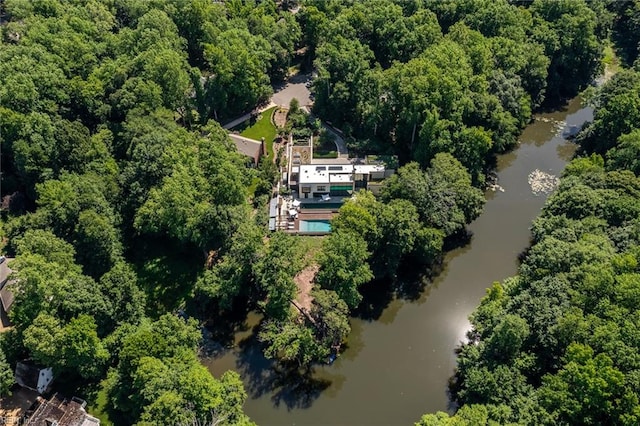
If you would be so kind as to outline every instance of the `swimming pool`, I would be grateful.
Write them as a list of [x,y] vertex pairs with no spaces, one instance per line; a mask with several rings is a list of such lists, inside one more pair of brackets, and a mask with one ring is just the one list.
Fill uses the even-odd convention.
[[299,232],[323,232],[327,233],[331,231],[331,226],[328,220],[300,220],[299,225]]

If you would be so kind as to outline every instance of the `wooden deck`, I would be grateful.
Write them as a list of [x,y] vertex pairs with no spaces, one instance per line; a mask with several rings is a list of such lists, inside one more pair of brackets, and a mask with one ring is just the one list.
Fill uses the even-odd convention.
[[335,214],[331,212],[324,211],[309,211],[303,210],[299,213],[295,222],[297,223],[301,220],[331,220]]

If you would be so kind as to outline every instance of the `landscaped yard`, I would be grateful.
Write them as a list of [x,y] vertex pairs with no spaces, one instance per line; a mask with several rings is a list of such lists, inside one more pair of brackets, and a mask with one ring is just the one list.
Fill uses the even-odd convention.
[[314,145],[313,158],[338,158],[338,153],[336,150],[336,145],[334,141],[334,136],[324,129],[320,131],[320,135],[314,138]]
[[232,130],[240,130],[240,135],[252,139],[260,141],[264,136],[267,147],[267,153],[270,158],[273,154],[273,142],[277,133],[275,126],[271,123],[271,117],[274,111],[278,107],[273,107],[262,112],[259,116],[259,121],[248,120]]

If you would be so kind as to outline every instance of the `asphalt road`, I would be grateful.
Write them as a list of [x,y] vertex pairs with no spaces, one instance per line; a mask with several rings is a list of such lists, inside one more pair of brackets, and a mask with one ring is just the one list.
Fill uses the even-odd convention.
[[311,93],[306,84],[311,81],[311,73],[307,74],[302,74],[291,77],[287,83],[281,86],[274,87],[274,94],[270,101],[273,103],[280,106],[288,107],[292,99],[295,98],[299,101],[300,106],[305,106],[313,104],[310,98]]

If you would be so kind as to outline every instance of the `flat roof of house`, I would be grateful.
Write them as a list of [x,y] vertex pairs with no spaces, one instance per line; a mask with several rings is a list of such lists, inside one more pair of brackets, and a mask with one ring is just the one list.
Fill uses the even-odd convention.
[[355,165],[355,173],[358,174],[368,174],[376,172],[384,172],[385,170],[385,166],[381,164],[370,164],[366,165]]
[[277,207],[278,199],[274,197],[270,201],[269,210],[269,214],[271,218],[273,218],[277,216]]
[[369,174],[377,172],[385,172],[385,166],[381,164],[358,165],[346,164],[335,164],[330,164],[320,165],[316,164],[299,166],[300,173],[299,182],[301,184],[345,183],[349,183],[353,181],[353,173],[360,174]]
[[352,181],[353,166],[349,164],[347,165],[301,165],[299,181],[300,184],[319,184],[336,182],[347,183]]
[[353,180],[353,176],[350,172],[349,174],[342,173],[338,174],[330,174],[329,178],[329,182],[332,183],[351,183]]

